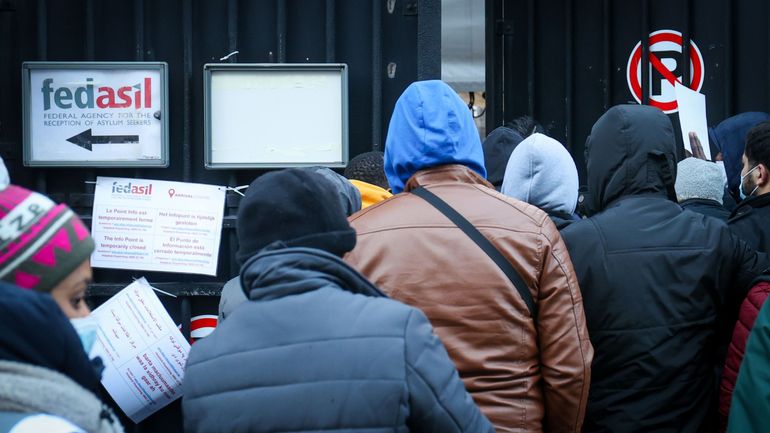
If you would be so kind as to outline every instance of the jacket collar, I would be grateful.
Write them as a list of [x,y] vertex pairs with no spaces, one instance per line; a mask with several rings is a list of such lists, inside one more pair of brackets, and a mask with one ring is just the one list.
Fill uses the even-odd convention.
[[448,164],[434,167],[418,171],[408,180],[405,186],[404,191],[408,192],[419,187],[445,183],[461,183],[479,185],[494,189],[493,185],[473,170],[463,165],[455,164]]
[[756,208],[761,208],[770,205],[770,193],[765,193],[765,194],[750,197],[743,201],[739,203],[738,207],[734,209],[730,217],[731,219],[748,213],[751,209]]
[[717,201],[709,199],[697,198],[690,198],[692,199],[687,199],[679,203],[681,207],[685,207],[687,205],[694,204],[720,208],[724,206]]
[[247,297],[253,301],[266,301],[313,291],[325,287],[333,287],[354,293],[375,297],[386,297],[382,292],[355,270],[333,254],[318,249],[298,247],[286,247],[262,252],[253,257],[244,264],[241,271],[241,285]]

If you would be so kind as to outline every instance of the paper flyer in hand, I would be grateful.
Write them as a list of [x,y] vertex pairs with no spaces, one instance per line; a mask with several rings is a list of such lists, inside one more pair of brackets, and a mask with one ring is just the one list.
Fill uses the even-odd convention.
[[102,377],[102,384],[121,408],[133,421],[138,423],[181,396],[181,387],[190,346],[181,333],[149,284],[143,279],[135,281],[92,312],[99,324],[96,342],[91,356],[101,356],[106,368]]
[[708,131],[706,112],[706,100],[704,95],[677,82],[675,86],[678,108],[678,112],[684,146],[693,153],[690,145],[689,136],[689,132],[695,132],[700,141],[707,160],[712,160],[710,149]]

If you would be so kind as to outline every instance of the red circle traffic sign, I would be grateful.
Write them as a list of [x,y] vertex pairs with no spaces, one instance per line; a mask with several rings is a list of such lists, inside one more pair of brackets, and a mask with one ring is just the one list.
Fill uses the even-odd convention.
[[[649,41],[650,64],[665,79],[672,89],[667,98],[662,95],[650,95],[650,105],[658,108],[668,114],[676,112],[678,108],[676,99],[673,92],[674,80],[680,81],[679,77],[675,77],[672,73],[655,54],[665,46],[674,46],[681,54],[683,41],[681,33],[673,30],[661,30],[650,34]],[[627,65],[627,78],[629,89],[637,102],[642,103],[641,74],[640,66],[642,49],[640,40],[633,49]],[[691,78],[689,88],[699,92],[704,82],[704,65],[703,58],[696,44],[690,40],[690,66]]]

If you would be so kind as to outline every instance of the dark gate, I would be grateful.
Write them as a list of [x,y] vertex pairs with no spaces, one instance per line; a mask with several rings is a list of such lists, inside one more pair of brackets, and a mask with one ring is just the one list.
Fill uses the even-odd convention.
[[[709,126],[743,111],[768,111],[770,103],[770,28],[766,25],[770,17],[770,3],[759,0],[487,0],[487,131],[521,115],[531,115],[549,129],[550,134],[570,148],[584,179],[584,144],[593,124],[606,109],[616,104],[636,102],[629,89],[626,75],[627,65],[632,49],[641,41],[641,65],[647,65],[649,58],[648,34],[667,28],[680,32],[684,43],[683,53],[689,52],[688,41],[693,40],[703,55],[705,76],[701,92],[706,95]],[[650,74],[654,69],[641,67],[642,103],[648,103]],[[675,60],[685,81],[690,79],[690,63],[682,56]],[[672,114],[672,121],[678,129],[677,114]],[[659,77],[653,76],[653,86]]]
[[[398,96],[412,80],[440,78],[440,0],[147,0],[113,1],[87,0],[0,0],[0,153],[10,171],[12,182],[50,195],[55,201],[68,203],[89,224],[94,186],[88,183],[100,175],[194,182],[233,186],[248,184],[263,171],[251,170],[212,171],[204,169],[203,122],[203,64],[215,62],[238,50],[224,61],[247,63],[347,63],[349,67],[349,113],[350,157],[371,149],[382,150],[390,114]],[[164,168],[119,169],[31,168],[22,167],[21,66],[23,61],[163,61],[169,63],[170,167]],[[145,276],[156,287],[179,296],[161,298],[188,338],[191,315],[216,314],[219,291],[224,282],[239,272],[233,257],[237,247],[234,227],[239,195],[228,195],[216,278],[183,274],[95,269],[95,282],[90,293],[91,304],[97,304],[138,277]],[[137,429],[144,431],[178,432],[178,406],[152,417]]]

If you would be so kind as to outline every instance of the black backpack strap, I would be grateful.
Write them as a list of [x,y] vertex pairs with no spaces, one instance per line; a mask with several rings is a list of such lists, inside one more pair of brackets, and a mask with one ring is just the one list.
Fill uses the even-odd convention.
[[515,287],[526,304],[533,319],[536,320],[537,316],[537,309],[529,289],[518,272],[496,247],[475,226],[448,204],[430,191],[423,187],[419,187],[410,191],[412,193],[423,199],[443,214],[460,229],[483,250],[504,273]]

